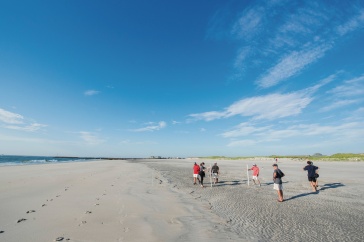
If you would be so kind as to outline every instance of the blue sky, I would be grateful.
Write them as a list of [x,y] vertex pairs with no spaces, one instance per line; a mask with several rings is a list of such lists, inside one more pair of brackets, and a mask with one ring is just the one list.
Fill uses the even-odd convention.
[[310,155],[318,152],[327,155],[346,152],[363,153],[364,143],[364,1],[290,1],[286,0],[264,1],[222,1],[218,0],[182,1],[137,1],[0,1],[0,154],[130,157],[169,156],[189,157],[193,156]]

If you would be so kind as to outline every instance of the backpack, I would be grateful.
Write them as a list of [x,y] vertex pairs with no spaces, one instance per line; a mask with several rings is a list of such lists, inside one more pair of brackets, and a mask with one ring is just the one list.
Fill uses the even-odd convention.
[[285,176],[285,175],[282,171],[278,169],[277,172],[277,173],[280,177],[281,178]]

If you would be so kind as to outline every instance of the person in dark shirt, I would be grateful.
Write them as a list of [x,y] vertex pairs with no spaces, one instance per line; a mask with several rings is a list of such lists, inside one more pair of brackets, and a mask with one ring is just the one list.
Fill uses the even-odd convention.
[[318,175],[317,170],[318,172],[319,167],[312,165],[314,164],[310,161],[307,161],[307,165],[302,169],[305,171],[307,171],[308,181],[309,181],[311,186],[312,186],[314,192],[318,191],[317,190],[317,179]]
[[284,201],[283,197],[283,193],[282,178],[286,175],[279,169],[277,164],[273,164],[273,168],[274,170],[273,174],[274,190],[277,190],[278,196],[278,202],[282,202]]
[[201,186],[202,188],[204,187],[203,182],[203,180],[205,176],[205,172],[206,168],[205,169],[205,164],[203,161],[200,165],[200,169],[199,173]]
[[211,175],[213,179],[214,184],[218,183],[218,176],[220,172],[219,171],[219,166],[217,166],[217,162],[216,164],[215,162],[211,169]]

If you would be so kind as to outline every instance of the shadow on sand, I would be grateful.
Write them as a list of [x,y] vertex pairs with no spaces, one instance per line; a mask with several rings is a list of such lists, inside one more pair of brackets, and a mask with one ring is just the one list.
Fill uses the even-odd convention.
[[213,184],[213,186],[233,186],[237,185],[244,184],[244,179],[243,181],[239,180],[235,180],[233,181],[220,181],[216,184]]
[[322,191],[328,189],[336,188],[340,187],[345,186],[344,184],[340,183],[327,183],[329,184],[325,184],[321,186],[320,191]]
[[330,183],[322,185],[320,189],[315,192],[311,192],[305,193],[290,197],[290,198],[284,200],[287,201],[292,200],[297,198],[304,197],[310,195],[320,194],[319,193],[320,191],[324,191],[324,190],[336,188],[340,187],[345,186],[344,184],[340,183]]
[[[262,186],[264,184],[268,186],[268,185],[272,185],[275,183],[273,182],[265,182],[267,183],[262,183]],[[289,181],[283,181],[282,184],[290,183],[289,182]]]

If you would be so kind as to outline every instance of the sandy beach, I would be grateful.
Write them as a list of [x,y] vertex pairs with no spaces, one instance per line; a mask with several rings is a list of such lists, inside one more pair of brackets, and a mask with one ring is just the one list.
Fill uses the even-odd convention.
[[[0,167],[0,241],[173,241],[364,241],[362,225],[364,218],[364,162],[314,162],[320,169],[319,190],[316,194],[311,191],[306,174],[302,169],[306,162],[290,160],[279,160],[278,165],[286,175],[283,180],[285,202],[278,204],[276,191],[272,190],[272,160],[217,160],[221,173],[219,183],[211,187],[209,177],[205,179],[205,189],[193,184],[192,167],[194,161],[201,162],[203,160],[182,159],[178,160],[124,160],[79,162],[71,163]],[[247,184],[246,165],[250,167],[255,162],[261,169],[261,187]],[[207,166],[216,161],[204,160]]]

